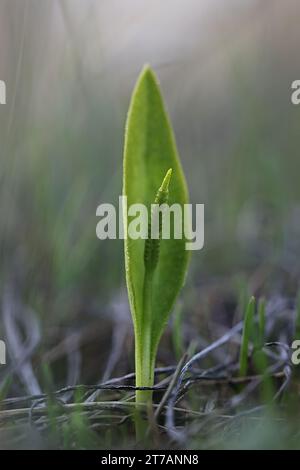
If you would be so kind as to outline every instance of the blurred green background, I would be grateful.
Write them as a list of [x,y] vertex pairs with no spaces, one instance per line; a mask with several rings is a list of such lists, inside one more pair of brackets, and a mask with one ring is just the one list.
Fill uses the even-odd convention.
[[[71,330],[100,321],[102,332],[98,347],[101,360],[94,356],[89,375],[81,375],[79,380],[98,380],[105,367],[107,345],[113,333],[114,307],[125,288],[122,241],[99,241],[96,237],[96,208],[102,202],[117,202],[121,193],[123,136],[125,120],[131,92],[138,74],[144,63],[150,63],[158,75],[172,121],[192,201],[205,204],[205,248],[194,254],[183,298],[188,321],[197,324],[202,307],[203,285],[233,279],[234,287],[263,266],[269,270],[267,290],[297,290],[300,219],[299,150],[300,108],[291,104],[291,82],[300,78],[299,29],[300,5],[296,0],[212,0],[119,1],[113,0],[0,0],[0,78],[7,84],[7,105],[0,105],[0,192],[1,297],[11,281],[22,304],[31,307],[38,317],[43,333],[36,360],[37,368],[48,349]],[[131,337],[126,351],[129,362],[124,371],[133,369]],[[0,317],[0,337],[6,336]],[[287,287],[282,278],[292,278]]]

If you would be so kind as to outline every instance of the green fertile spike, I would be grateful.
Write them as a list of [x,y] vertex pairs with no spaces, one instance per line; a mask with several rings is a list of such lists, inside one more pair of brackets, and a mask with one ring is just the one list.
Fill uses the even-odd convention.
[[170,181],[172,174],[172,169],[170,168],[167,172],[163,180],[162,184],[157,193],[155,200],[155,204],[161,204],[165,203],[168,196],[168,193]]
[[[162,204],[167,204],[168,200],[169,192],[169,185],[172,173],[172,169],[169,169],[166,174],[160,187],[156,195],[153,209],[151,213],[151,219],[148,225],[148,237],[145,243],[144,257],[145,269],[153,272],[157,265],[159,257],[159,250],[162,228],[162,217],[163,215],[161,209]],[[152,238],[153,222],[158,219],[158,230],[156,234],[157,238]]]

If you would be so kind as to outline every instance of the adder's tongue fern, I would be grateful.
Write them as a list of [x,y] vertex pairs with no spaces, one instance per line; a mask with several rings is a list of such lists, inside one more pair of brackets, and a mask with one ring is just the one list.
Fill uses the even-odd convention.
[[160,243],[162,228],[163,210],[162,205],[167,204],[169,195],[169,185],[172,174],[172,169],[169,169],[166,174],[160,187],[157,192],[148,225],[148,237],[145,242],[144,257],[145,270],[153,272],[158,264],[159,256]]
[[[164,204],[176,204],[183,208],[188,201],[188,193],[170,122],[164,104],[157,79],[150,67],[146,66],[139,76],[131,98],[126,125],[124,151],[123,195],[127,197],[128,207],[141,203],[154,203],[150,221],[148,218],[148,236],[146,240],[124,237],[126,277],[130,307],[134,324],[135,346],[136,385],[139,389],[136,393],[136,403],[143,404],[151,400],[151,392],[140,387],[152,387],[154,382],[154,371],[157,348],[176,299],[184,282],[190,254],[186,251],[186,241],[185,236],[178,238],[171,234],[168,239],[162,240]],[[124,226],[127,231],[132,220],[127,210],[123,212]],[[149,194],[149,184],[154,189],[153,194]],[[162,182],[164,172],[169,169]],[[168,195],[171,176],[170,195]]]

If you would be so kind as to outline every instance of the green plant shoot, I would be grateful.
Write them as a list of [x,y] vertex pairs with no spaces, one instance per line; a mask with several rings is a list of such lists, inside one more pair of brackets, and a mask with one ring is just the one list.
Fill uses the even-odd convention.
[[248,358],[249,340],[253,339],[254,327],[254,320],[255,302],[255,298],[251,297],[247,306],[245,314],[244,321],[240,351],[239,366],[239,371],[241,376],[245,376],[247,374],[248,362]]
[[258,310],[258,321],[259,341],[259,346],[262,348],[264,344],[265,340],[266,316],[265,310],[266,312],[266,303],[264,298],[259,299]]
[[[132,96],[126,124],[123,175],[123,195],[127,197],[127,207],[136,203],[144,204],[151,215],[148,221],[148,239],[133,239],[128,236],[128,225],[131,221],[126,210],[123,215],[125,239],[125,261],[127,288],[135,335],[135,352],[136,386],[152,386],[154,382],[154,369],[158,344],[178,294],[184,282],[189,256],[185,248],[186,239],[183,234],[182,239],[161,239],[161,217],[159,213],[158,235],[156,239],[151,238],[151,231],[154,213],[149,211],[152,204],[157,208],[164,204],[179,204],[182,208],[188,201],[188,194],[184,176],[176,149],[175,141],[160,91],[157,79],[150,67],[145,67],[139,77]],[[151,393],[146,391],[137,391],[136,398],[137,403],[144,403],[151,399]],[[173,223],[171,219],[171,235]]]

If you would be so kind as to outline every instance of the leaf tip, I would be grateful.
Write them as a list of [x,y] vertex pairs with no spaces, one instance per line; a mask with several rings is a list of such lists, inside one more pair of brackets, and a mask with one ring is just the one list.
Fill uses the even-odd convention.
[[139,82],[147,81],[148,80],[156,84],[156,85],[158,84],[158,80],[155,73],[149,64],[146,63],[143,67],[139,77]]
[[173,171],[171,167],[167,172],[163,180],[161,187],[161,189],[166,190],[168,190],[172,174]]

